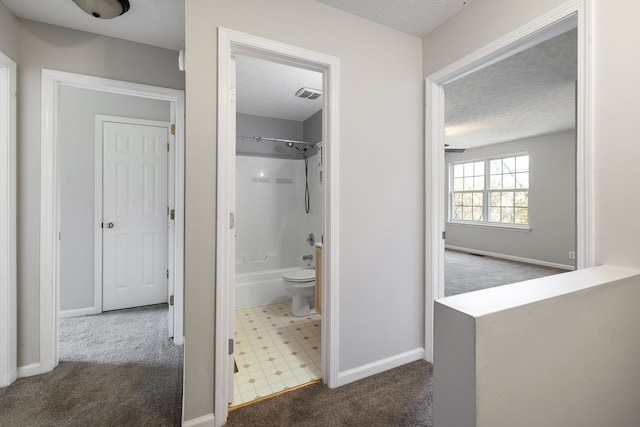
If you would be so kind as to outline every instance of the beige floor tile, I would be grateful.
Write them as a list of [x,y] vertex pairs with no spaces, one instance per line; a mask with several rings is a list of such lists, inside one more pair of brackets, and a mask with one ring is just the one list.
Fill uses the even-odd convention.
[[234,399],[232,405],[250,402],[257,398],[305,383],[320,377],[320,316],[316,315],[302,318],[290,316],[288,303],[237,310],[236,315],[236,362],[240,370],[235,376]]

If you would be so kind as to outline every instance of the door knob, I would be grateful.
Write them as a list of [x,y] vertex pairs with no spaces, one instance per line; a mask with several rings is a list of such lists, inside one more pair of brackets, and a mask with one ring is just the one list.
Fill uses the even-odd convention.
[[112,222],[108,222],[110,223],[107,223],[107,228],[111,229],[112,227],[113,229],[114,225]]

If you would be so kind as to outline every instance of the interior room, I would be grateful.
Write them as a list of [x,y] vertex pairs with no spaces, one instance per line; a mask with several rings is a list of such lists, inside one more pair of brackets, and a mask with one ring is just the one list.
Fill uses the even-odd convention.
[[575,270],[576,230],[576,114],[577,32],[574,28],[445,85],[445,156],[446,184],[445,296],[453,295]]
[[[370,0],[155,0],[0,0],[0,425],[139,425],[200,427],[256,425],[301,426],[334,425],[515,426],[639,426],[640,294],[640,223],[629,219],[640,203],[631,187],[640,180],[640,119],[640,57],[637,53],[639,2],[596,0],[444,0],[439,2]],[[175,125],[175,156],[182,156],[183,171],[176,170],[176,187],[183,190],[174,207],[174,228],[184,234],[173,243],[184,246],[171,271],[185,286],[167,298],[183,323],[184,350],[164,339],[165,350],[177,350],[185,362],[173,378],[157,387],[144,382],[160,362],[161,346],[151,346],[149,366],[98,363],[96,380],[86,381],[84,362],[61,362],[59,323],[81,317],[60,318],[61,311],[78,309],[91,294],[78,291],[71,300],[58,282],[70,273],[87,277],[89,253],[78,254],[77,266],[64,257],[65,228],[81,229],[83,221],[69,224],[57,209],[66,191],[61,181],[67,171],[65,154],[58,151],[57,105],[68,75],[83,76],[75,85],[87,90],[86,79],[98,79],[117,92],[170,90],[170,128]],[[249,165],[261,156],[236,154],[236,143],[278,147],[285,152],[298,149],[267,138],[305,142],[304,127],[288,137],[261,129],[243,139],[229,129],[252,125],[243,119],[292,120],[248,112],[228,115],[235,90],[227,67],[232,53],[323,71],[323,87],[301,86],[321,90],[324,158],[324,229],[300,224],[295,259],[271,269],[277,242],[236,254],[235,225],[227,199],[237,174],[227,173],[226,150]],[[229,411],[233,397],[233,347],[235,343],[236,263],[240,258],[248,272],[307,266],[310,232],[323,246],[323,294],[310,305],[321,303],[321,381]],[[445,131],[446,96],[464,76],[539,44],[539,37],[571,21],[575,29],[575,70],[555,93],[574,94],[574,125],[534,134],[510,134],[492,144],[445,155],[444,148],[460,149]],[[487,217],[529,221],[529,230],[498,231],[448,222],[447,164],[453,164],[454,178],[488,177],[475,172],[475,162],[499,159],[502,170],[513,168],[521,187],[493,190],[513,193],[514,207],[501,198],[487,208]],[[502,255],[507,261],[544,263],[540,267],[564,269],[565,273],[446,296],[445,249],[472,252],[477,259]],[[305,218],[303,158],[265,158],[272,163],[295,163],[288,171],[270,176],[249,173],[248,188],[297,189],[288,201]],[[540,179],[568,185],[572,177],[575,184],[539,211]],[[537,149],[568,174],[553,179],[547,162],[541,175]],[[558,209],[576,211],[547,229],[538,222]],[[69,334],[87,344],[98,335],[92,326]],[[313,189],[321,174],[309,173],[310,212],[315,208]],[[462,197],[461,215],[480,207]],[[553,246],[533,244],[539,230]],[[237,211],[238,237],[248,228]],[[120,344],[128,350],[137,348],[136,338]],[[309,172],[318,165],[316,154],[309,156]],[[137,332],[159,321],[145,318]]]

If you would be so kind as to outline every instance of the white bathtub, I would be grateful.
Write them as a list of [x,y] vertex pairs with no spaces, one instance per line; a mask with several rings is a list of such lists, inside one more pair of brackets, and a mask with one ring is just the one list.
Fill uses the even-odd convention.
[[286,272],[300,269],[305,267],[292,267],[286,268],[276,269],[245,273],[236,274],[235,289],[235,293],[236,309],[241,308],[253,307],[290,301],[291,297],[284,288],[282,282],[282,275]]

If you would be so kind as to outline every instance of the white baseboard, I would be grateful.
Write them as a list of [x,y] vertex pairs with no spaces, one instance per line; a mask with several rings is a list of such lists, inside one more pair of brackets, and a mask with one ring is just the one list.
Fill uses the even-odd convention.
[[458,251],[487,256],[531,264],[561,269],[570,271],[575,270],[574,266],[532,259],[485,251],[449,245],[445,245],[445,248]]
[[194,419],[188,420],[183,422],[183,427],[215,427],[215,419],[214,414],[207,414],[209,415],[202,416]]
[[423,360],[425,357],[425,352],[424,348],[416,348],[416,349],[396,355],[374,362],[355,368],[342,372],[338,373],[338,387],[342,386],[379,373],[419,360]]
[[88,307],[88,308],[65,310],[64,311],[60,310],[58,316],[59,319],[66,318],[77,317],[89,315],[99,314],[103,311],[95,307]]
[[41,367],[40,363],[35,363],[23,366],[17,368],[17,378],[21,378],[28,377],[40,374],[41,372]]

